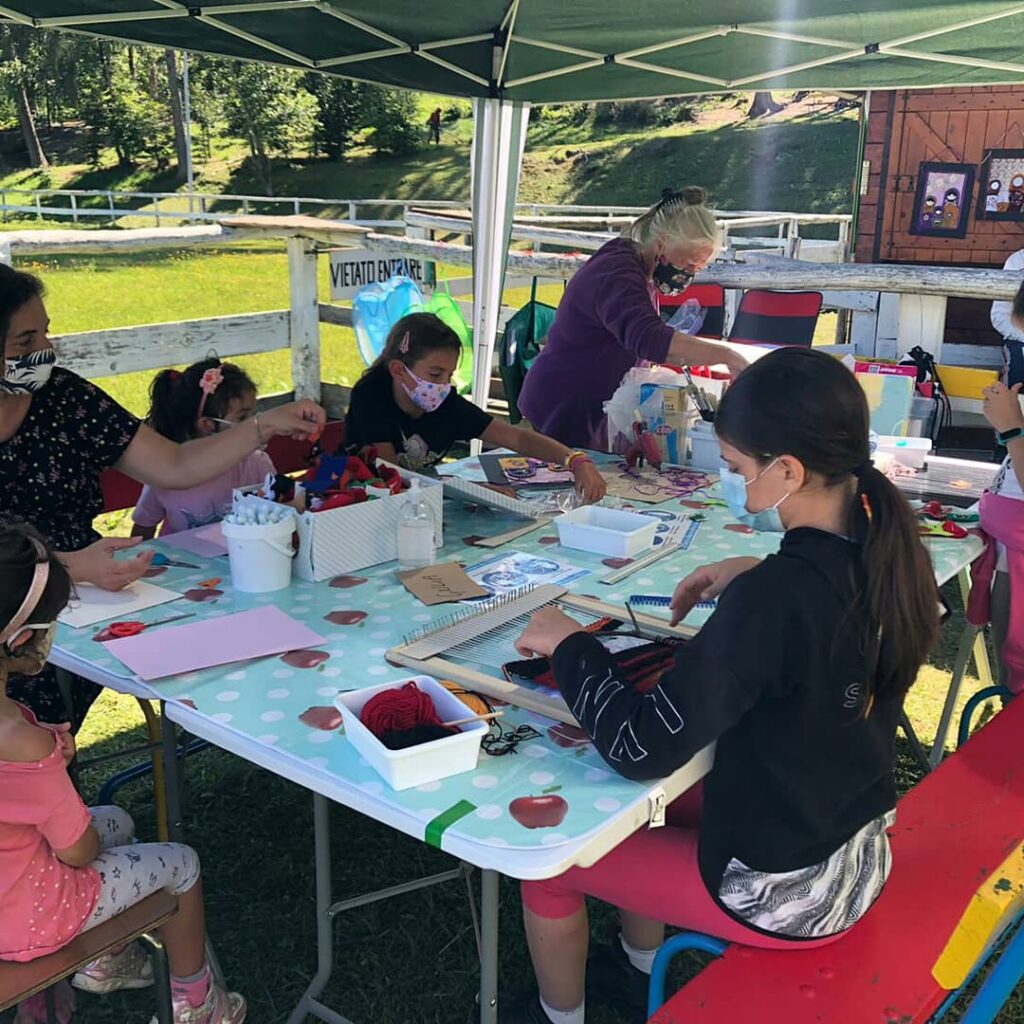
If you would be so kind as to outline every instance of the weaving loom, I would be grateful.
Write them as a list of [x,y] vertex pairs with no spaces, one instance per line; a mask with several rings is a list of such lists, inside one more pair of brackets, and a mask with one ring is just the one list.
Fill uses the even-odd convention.
[[[545,584],[514,592],[438,620],[405,637],[403,643],[387,651],[385,657],[389,662],[414,669],[420,673],[457,682],[470,689],[569,724],[578,724],[560,694],[545,688],[512,683],[502,677],[502,665],[522,658],[513,646],[536,610],[554,605],[584,626],[603,618],[623,619],[623,608],[595,598],[570,594],[561,586]],[[636,615],[637,625],[653,635],[691,636],[695,630],[682,627],[670,627],[667,622],[650,616]]]
[[537,504],[504,494],[492,487],[455,477],[441,477],[445,497],[454,497],[473,504],[482,505],[508,512],[525,520],[523,525],[490,537],[482,537],[475,542],[477,547],[498,547],[550,523],[553,516],[542,510]]

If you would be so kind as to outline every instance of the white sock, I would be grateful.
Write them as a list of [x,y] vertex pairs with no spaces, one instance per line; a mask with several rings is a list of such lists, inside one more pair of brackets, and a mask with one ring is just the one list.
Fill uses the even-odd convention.
[[650,975],[652,971],[653,965],[658,949],[644,950],[633,948],[620,932],[620,942],[632,966],[645,974]]
[[580,1004],[577,1008],[568,1011],[553,1009],[541,997],[539,1000],[542,1009],[552,1024],[585,1024],[585,1001]]

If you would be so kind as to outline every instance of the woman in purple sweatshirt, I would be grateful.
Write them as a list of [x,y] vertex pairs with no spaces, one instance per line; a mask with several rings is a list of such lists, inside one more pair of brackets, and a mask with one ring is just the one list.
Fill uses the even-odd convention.
[[627,371],[642,362],[701,365],[725,364],[734,375],[746,365],[746,359],[727,347],[677,332],[662,322],[657,309],[657,294],[676,295],[685,289],[695,274],[710,262],[719,243],[719,232],[702,187],[689,187],[667,194],[617,238],[604,244],[568,283],[545,346],[528,373],[519,400],[519,408],[535,429],[572,447],[607,449],[607,426],[602,404],[610,399]]

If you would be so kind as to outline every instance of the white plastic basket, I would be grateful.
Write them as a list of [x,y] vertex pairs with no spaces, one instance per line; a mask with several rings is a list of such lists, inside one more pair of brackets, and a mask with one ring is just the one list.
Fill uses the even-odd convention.
[[421,675],[337,695],[334,702],[342,714],[346,736],[355,748],[394,790],[402,790],[476,769],[482,740],[489,727],[488,722],[478,721],[459,726],[459,733],[399,750],[391,750],[378,740],[360,721],[361,711],[370,698],[383,691],[400,688],[411,680],[431,698],[442,722],[463,719],[472,715],[473,711],[432,677]]
[[632,557],[653,545],[658,523],[654,518],[627,511],[611,509],[596,505],[587,505],[557,517],[554,521],[559,535],[559,541],[562,546],[613,557]]

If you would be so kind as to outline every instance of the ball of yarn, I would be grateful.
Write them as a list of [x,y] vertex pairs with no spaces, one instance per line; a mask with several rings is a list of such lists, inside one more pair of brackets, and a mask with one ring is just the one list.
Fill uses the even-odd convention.
[[360,717],[361,723],[380,740],[384,734],[399,731],[404,732],[419,726],[438,726],[443,724],[429,695],[420,690],[413,680],[401,687],[387,690],[374,696],[364,705]]

